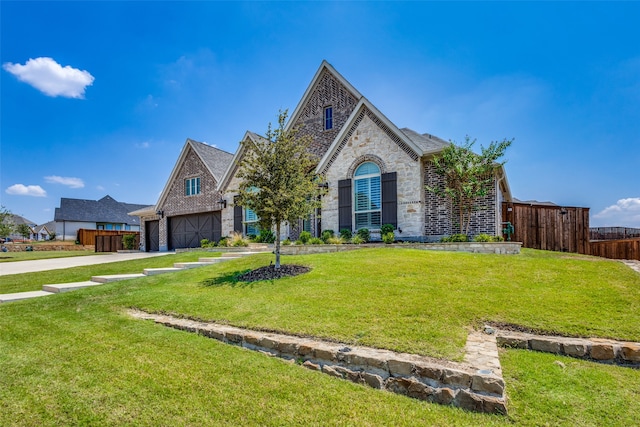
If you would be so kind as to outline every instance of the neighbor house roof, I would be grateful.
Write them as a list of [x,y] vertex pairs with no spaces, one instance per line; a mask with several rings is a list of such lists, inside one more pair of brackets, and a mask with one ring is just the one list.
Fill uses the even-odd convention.
[[130,211],[141,209],[147,205],[118,202],[108,195],[97,201],[93,200],[61,198],[60,207],[55,209],[55,214],[54,218],[55,222],[66,221],[91,222],[97,222],[120,223],[132,225],[139,225],[139,217],[127,215]]
[[17,226],[22,224],[26,224],[31,227],[35,227],[36,223],[16,214],[11,214],[11,219],[13,223],[13,224]]

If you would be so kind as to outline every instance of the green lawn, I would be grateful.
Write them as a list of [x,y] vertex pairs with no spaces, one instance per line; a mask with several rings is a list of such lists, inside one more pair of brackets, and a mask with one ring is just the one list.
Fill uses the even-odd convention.
[[43,285],[67,283],[90,280],[91,276],[130,273],[142,273],[145,268],[171,267],[176,262],[187,262],[196,261],[203,256],[210,257],[219,255],[219,253],[209,252],[186,252],[177,254],[166,255],[135,260],[123,261],[76,267],[65,269],[10,275],[0,276],[0,294],[41,290]]
[[96,252],[86,251],[65,251],[33,251],[29,252],[25,251],[17,252],[0,252],[0,263],[5,262],[46,259],[57,258],[81,256],[96,255]]
[[453,425],[633,425],[640,417],[640,371],[518,350],[500,351],[509,401],[509,417],[483,415],[427,403],[360,386],[210,339],[127,317],[126,308],[133,307],[231,323],[235,325],[310,335],[360,344],[459,359],[468,329],[487,320],[514,323],[533,328],[575,335],[604,336],[640,341],[640,276],[618,262],[528,250],[517,256],[479,255],[382,248],[332,254],[283,257],[284,262],[308,265],[313,269],[306,275],[274,281],[246,283],[233,281],[238,273],[269,263],[271,256],[261,255],[198,269],[101,286],[43,298],[0,305],[0,425]]

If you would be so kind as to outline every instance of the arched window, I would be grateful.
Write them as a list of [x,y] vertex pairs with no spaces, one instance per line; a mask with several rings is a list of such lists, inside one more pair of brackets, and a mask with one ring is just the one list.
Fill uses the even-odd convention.
[[375,163],[367,162],[360,165],[356,170],[354,174],[354,202],[355,230],[363,228],[376,229],[380,227],[381,223],[381,174],[380,169]]

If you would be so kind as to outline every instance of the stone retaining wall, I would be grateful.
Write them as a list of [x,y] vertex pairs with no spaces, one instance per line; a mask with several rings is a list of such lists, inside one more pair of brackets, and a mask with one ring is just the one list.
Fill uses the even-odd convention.
[[297,362],[306,368],[322,372],[328,375],[415,398],[441,404],[451,405],[472,411],[489,413],[506,414],[505,386],[502,377],[493,374],[491,370],[477,370],[468,365],[429,358],[421,356],[357,346],[352,346],[285,335],[242,329],[218,324],[198,322],[169,316],[150,314],[138,311],[129,311],[134,317],[152,320],[166,326],[195,333],[266,354]]
[[624,342],[612,340],[592,338],[588,339],[562,337],[556,336],[544,336],[518,332],[499,330],[496,335],[498,346],[525,349],[562,355],[605,363],[640,368],[640,343]]
[[460,242],[458,243],[407,243],[383,245],[381,244],[366,244],[356,245],[352,244],[330,245],[297,245],[281,246],[281,254],[286,255],[296,255],[346,251],[367,248],[372,248],[389,247],[444,251],[465,252],[491,254],[519,254],[522,244],[518,242]]

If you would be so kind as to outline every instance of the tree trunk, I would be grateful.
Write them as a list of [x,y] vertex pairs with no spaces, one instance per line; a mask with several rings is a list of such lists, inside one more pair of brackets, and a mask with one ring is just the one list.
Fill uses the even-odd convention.
[[275,255],[276,259],[275,264],[275,269],[279,269],[280,267],[280,237],[281,233],[280,229],[281,225],[279,222],[276,224],[276,228],[275,249]]

